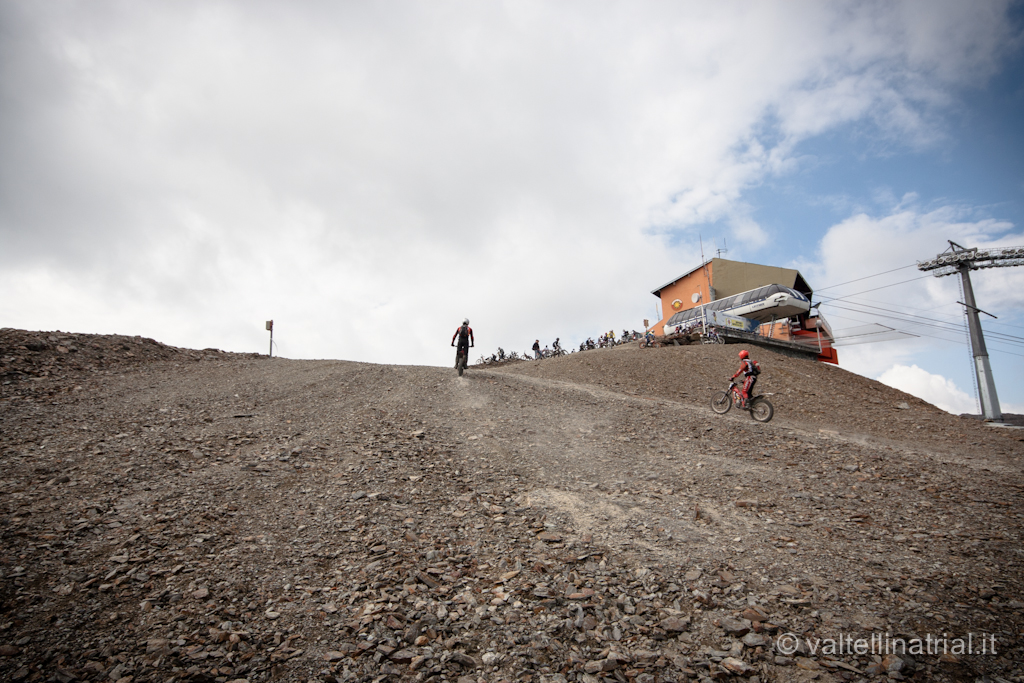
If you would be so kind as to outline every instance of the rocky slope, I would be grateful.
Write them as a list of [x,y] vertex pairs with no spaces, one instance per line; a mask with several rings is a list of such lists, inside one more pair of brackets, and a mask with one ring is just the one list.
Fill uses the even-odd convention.
[[[0,679],[17,681],[176,681],[357,680],[605,682],[710,680],[976,680],[1022,680],[1021,478],[1022,431],[988,428],[839,369],[759,351],[763,390],[776,404],[776,419],[762,426],[743,414],[715,415],[705,406],[734,370],[734,347],[621,348],[484,370],[472,367],[461,380],[451,369],[283,359],[178,349],[140,338],[38,333],[0,329],[0,576]],[[837,638],[947,636],[947,651],[894,656],[836,650]],[[951,654],[956,638],[970,634],[975,654]],[[980,653],[979,637],[991,638],[997,652]]]

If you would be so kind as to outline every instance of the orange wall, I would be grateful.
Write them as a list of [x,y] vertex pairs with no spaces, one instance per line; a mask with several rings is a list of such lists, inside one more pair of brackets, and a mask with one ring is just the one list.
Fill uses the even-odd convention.
[[[663,327],[672,316],[680,311],[694,308],[701,304],[694,304],[691,298],[694,293],[699,292],[702,297],[701,303],[709,303],[708,281],[712,274],[712,265],[709,261],[706,267],[707,271],[706,275],[703,267],[699,269],[663,289],[660,293],[661,307],[663,318],[652,326],[654,333],[659,336],[664,334]],[[676,300],[681,302],[680,308],[673,308],[672,304]]]
[[791,340],[792,336],[790,330],[790,322],[787,320],[777,321],[774,324],[770,323],[765,323],[759,326],[758,334],[764,336],[787,341]]

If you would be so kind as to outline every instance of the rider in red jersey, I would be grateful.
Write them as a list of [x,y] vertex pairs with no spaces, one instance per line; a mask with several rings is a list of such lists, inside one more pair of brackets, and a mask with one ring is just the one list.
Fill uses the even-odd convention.
[[759,366],[756,362],[749,358],[749,353],[745,350],[741,350],[738,355],[741,360],[741,367],[730,379],[736,379],[740,374],[744,374],[745,378],[742,390],[743,402],[741,407],[746,407],[752,394],[755,385],[757,380],[757,376],[760,372]]

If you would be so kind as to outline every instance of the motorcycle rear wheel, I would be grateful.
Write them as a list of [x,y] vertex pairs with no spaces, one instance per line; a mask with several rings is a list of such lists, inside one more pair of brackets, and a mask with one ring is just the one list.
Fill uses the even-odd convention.
[[728,413],[732,406],[732,400],[728,393],[729,392],[722,391],[714,395],[711,401],[711,407],[714,412],[718,414],[723,414]]
[[773,406],[768,400],[761,397],[756,397],[752,402],[750,409],[751,416],[755,420],[764,423],[768,422],[772,419],[774,412]]

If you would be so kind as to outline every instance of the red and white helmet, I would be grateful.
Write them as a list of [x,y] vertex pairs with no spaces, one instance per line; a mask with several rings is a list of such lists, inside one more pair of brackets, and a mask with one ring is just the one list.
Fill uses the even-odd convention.
[[747,359],[749,355],[748,351],[746,350],[741,350],[738,355],[740,359]]

